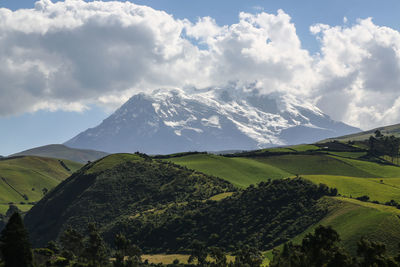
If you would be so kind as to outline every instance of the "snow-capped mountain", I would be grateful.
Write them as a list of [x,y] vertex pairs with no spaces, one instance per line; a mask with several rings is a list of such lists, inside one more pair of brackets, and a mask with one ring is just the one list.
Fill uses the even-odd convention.
[[326,138],[358,132],[359,129],[332,120],[314,105],[298,100],[292,96],[279,94],[261,95],[256,91],[248,93],[236,90],[208,90],[189,92],[175,89],[173,90],[158,90],[150,94],[139,94],[135,95],[115,112],[96,127],[88,129],[65,143],[69,147],[92,149],[110,152],[133,152],[138,151],[153,154],[162,154],[186,151],[207,151],[244,150],[303,143],[310,143]]

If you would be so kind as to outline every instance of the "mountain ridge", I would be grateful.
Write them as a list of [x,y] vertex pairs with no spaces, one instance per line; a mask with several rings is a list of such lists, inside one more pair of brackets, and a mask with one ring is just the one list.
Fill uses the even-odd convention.
[[37,147],[20,152],[11,155],[8,157],[21,156],[37,156],[69,160],[82,163],[86,163],[89,161],[93,161],[108,155],[108,153],[92,150],[71,148],[64,145],[58,144],[52,144],[48,145]]
[[172,90],[157,90],[150,94],[141,93],[133,96],[115,112],[96,127],[88,129],[63,144],[76,148],[93,149],[110,152],[133,152],[138,151],[150,154],[166,154],[187,151],[203,151],[248,150],[269,147],[314,142],[330,137],[358,132],[360,130],[340,122],[333,121],[319,109],[310,103],[300,101],[293,96],[275,93],[267,95],[261,95],[258,91],[244,92],[236,90],[232,92],[224,89],[206,90],[195,90],[190,94],[179,89]]

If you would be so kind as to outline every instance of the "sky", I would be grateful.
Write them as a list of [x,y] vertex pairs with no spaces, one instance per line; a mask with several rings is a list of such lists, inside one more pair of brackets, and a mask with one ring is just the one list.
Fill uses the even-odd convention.
[[256,82],[263,93],[282,92],[310,101],[331,117],[363,129],[367,129],[400,122],[400,26],[399,21],[400,1],[345,0],[331,1],[309,0],[247,0],[145,0],[117,2],[106,1],[96,2],[77,0],[58,1],[0,0],[0,155],[6,155],[37,146],[64,142],[86,129],[97,125],[133,94],[161,88],[209,87],[226,85],[233,81],[243,85]]

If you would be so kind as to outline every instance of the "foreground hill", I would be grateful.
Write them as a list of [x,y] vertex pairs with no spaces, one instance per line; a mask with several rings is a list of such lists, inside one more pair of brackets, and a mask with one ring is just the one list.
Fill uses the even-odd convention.
[[209,246],[214,245],[233,252],[244,244],[252,245],[257,244],[263,249],[269,249],[296,236],[321,219],[326,213],[327,209],[317,207],[317,202],[321,197],[332,193],[327,187],[314,185],[301,179],[287,179],[268,181],[257,186],[238,191],[233,185],[223,180],[142,155],[122,154],[115,154],[85,166],[54,189],[29,211],[25,217],[25,222],[35,246],[42,246],[51,240],[55,240],[70,226],[79,231],[85,231],[88,222],[96,222],[108,244],[112,246],[115,234],[122,232],[129,238],[134,241],[147,253],[170,252],[188,252],[193,240],[199,240]]
[[[277,179],[300,176],[316,184],[323,183],[333,188],[337,188],[342,197],[332,197],[321,199],[318,204],[320,208],[327,208],[328,212],[325,217],[302,234],[295,238],[294,241],[300,241],[305,234],[313,231],[319,224],[330,225],[339,232],[343,240],[343,245],[355,255],[356,251],[356,245],[362,236],[385,243],[389,252],[393,255],[397,254],[398,244],[400,240],[400,227],[399,220],[400,210],[392,206],[391,199],[400,204],[400,167],[378,158],[372,158],[367,155],[367,150],[361,149],[357,146],[334,142],[315,145],[306,145],[267,149],[233,154],[224,156],[210,155],[205,153],[172,155],[164,159],[212,175],[216,175],[232,182],[239,187],[245,187],[270,178]],[[377,201],[382,204],[358,201],[355,197],[368,196],[371,201]]]
[[235,191],[234,187],[229,183],[221,179],[209,176],[163,162],[154,161],[147,157],[129,154],[114,154],[85,166],[62,183],[44,197],[25,217],[25,221],[35,245],[43,245],[47,242],[57,238],[69,225],[81,230],[86,229],[88,220],[99,223],[103,227],[112,224],[122,216],[133,216],[138,213],[157,208],[164,207],[177,202],[182,203],[190,201],[201,201],[222,193]]
[[[355,254],[356,243],[363,235],[372,240],[384,242],[392,256],[396,251],[400,235],[399,209],[384,204],[391,200],[400,201],[398,184],[400,175],[400,168],[389,163],[366,157],[366,151],[348,144],[328,143],[277,148],[220,156],[203,153],[188,153],[151,158],[140,154],[114,154],[86,165],[45,196],[24,218],[35,246],[43,246],[47,241],[57,239],[68,226],[83,232],[88,222],[96,222],[107,243],[112,246],[114,235],[121,232],[136,243],[147,253],[188,253],[193,240],[198,240],[207,246],[219,246],[228,251],[234,251],[246,243],[264,250],[269,250],[289,240],[298,240],[320,224],[331,225],[342,236],[345,247]],[[381,203],[362,202],[353,197],[366,196]],[[320,181],[337,188],[341,196],[334,196],[336,191],[320,185]],[[298,178],[282,179],[288,177],[304,176],[308,181]],[[235,182],[235,186],[226,181]],[[259,186],[250,186],[260,182]],[[214,177],[219,176],[227,181]]]
[[151,94],[139,94],[134,96],[98,126],[87,130],[81,133],[65,143],[69,147],[92,149],[110,152],[133,152],[138,151],[150,154],[165,154],[186,151],[212,151],[237,150],[248,150],[272,146],[315,142],[330,137],[359,132],[360,130],[340,122],[334,121],[311,104],[300,101],[292,96],[275,94],[267,95],[261,95],[255,90],[250,93],[237,90],[215,89],[211,90],[195,90],[189,94],[179,90],[163,90],[156,91]]
[[92,150],[80,149],[76,149],[68,147],[64,145],[57,144],[49,145],[38,147],[20,152],[10,156],[37,156],[53,158],[61,159],[65,159],[76,162],[85,163],[99,159],[108,155],[108,153]]
[[27,203],[35,202],[41,199],[45,191],[49,191],[83,165],[72,161],[32,156],[20,156],[16,157],[4,158],[0,159],[0,213],[3,213],[7,210],[9,202],[18,203],[24,202],[26,204],[18,206],[25,211],[32,206]]

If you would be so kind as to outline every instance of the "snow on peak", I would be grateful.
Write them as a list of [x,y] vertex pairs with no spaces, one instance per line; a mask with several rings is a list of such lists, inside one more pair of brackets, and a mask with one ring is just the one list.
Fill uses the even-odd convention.
[[95,128],[89,129],[66,143],[71,146],[97,149],[112,152],[131,152],[139,150],[148,153],[169,153],[194,150],[210,150],[253,149],[279,145],[313,142],[325,138],[356,132],[358,129],[333,121],[314,105],[300,100],[293,96],[276,93],[265,95],[259,94],[258,90],[241,90],[225,88],[215,88],[200,90],[193,88],[189,90],[175,89],[166,90],[157,90],[149,94],[139,94],[134,96],[101,124]]

